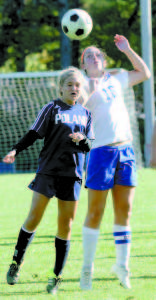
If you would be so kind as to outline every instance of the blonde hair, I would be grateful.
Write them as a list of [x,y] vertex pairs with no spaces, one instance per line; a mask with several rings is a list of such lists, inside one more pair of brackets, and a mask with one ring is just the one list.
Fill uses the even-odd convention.
[[82,84],[82,81],[83,83],[84,78],[81,71],[78,68],[71,66],[67,68],[62,71],[59,78],[59,87],[60,95],[62,95],[61,88],[62,87],[64,83],[67,78],[73,76],[77,76]]

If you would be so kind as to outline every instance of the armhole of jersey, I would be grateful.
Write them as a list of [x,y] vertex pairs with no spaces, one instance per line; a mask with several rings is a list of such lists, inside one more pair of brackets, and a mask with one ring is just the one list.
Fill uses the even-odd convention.
[[128,71],[124,70],[125,71],[122,71],[119,73],[113,76],[119,80],[124,89],[127,89],[129,86],[129,76]]

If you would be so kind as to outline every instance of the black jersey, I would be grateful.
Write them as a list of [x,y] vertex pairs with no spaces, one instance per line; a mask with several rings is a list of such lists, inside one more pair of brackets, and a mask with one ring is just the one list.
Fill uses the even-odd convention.
[[82,178],[83,172],[84,161],[85,155],[78,145],[71,140],[69,134],[76,132],[80,132],[90,139],[94,139],[92,127],[91,113],[89,111],[79,104],[76,104],[71,106],[65,103],[59,99],[52,101],[43,107],[39,113],[31,129],[37,132],[44,140],[44,145],[40,153],[39,158],[39,163],[37,173],[50,175],[69,176],[69,177]]

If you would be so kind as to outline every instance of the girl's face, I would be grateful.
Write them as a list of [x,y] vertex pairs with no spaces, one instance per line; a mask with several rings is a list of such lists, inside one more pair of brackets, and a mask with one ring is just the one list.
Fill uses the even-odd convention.
[[85,50],[82,64],[82,68],[85,70],[86,70],[88,76],[91,77],[99,77],[103,75],[105,65],[105,61],[103,53],[97,48],[95,47],[89,47]]
[[60,90],[62,94],[62,100],[66,103],[70,105],[74,105],[78,98],[79,98],[80,94],[81,86],[81,82],[78,76],[77,75],[73,75],[71,76],[66,78]]

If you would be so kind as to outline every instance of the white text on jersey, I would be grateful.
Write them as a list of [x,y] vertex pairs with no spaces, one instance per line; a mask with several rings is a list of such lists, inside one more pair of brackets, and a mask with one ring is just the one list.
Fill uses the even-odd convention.
[[87,117],[85,116],[75,115],[75,114],[71,116],[72,115],[66,114],[56,114],[55,117],[55,124],[62,123],[69,123],[67,124],[71,123],[71,124],[75,123],[81,125],[86,126],[87,122]]

